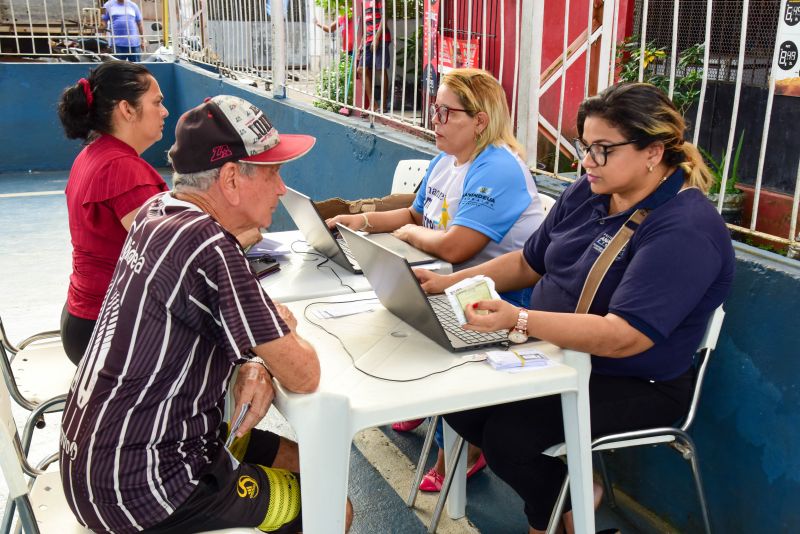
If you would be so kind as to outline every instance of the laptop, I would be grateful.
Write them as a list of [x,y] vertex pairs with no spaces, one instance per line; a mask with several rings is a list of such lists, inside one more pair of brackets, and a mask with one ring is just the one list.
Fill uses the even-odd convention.
[[[287,193],[281,197],[281,201],[309,245],[344,268],[356,274],[362,274],[362,269],[350,252],[346,242],[328,228],[313,202],[309,197],[297,191],[287,187]],[[395,252],[406,259],[410,265],[419,265],[439,261],[439,259],[416,248],[388,233],[368,234],[367,238]]]
[[445,348],[452,351],[471,350],[487,346],[508,344],[507,331],[501,331],[482,333],[462,329],[457,320],[448,299],[445,295],[426,295],[421,287],[408,262],[401,256],[378,243],[373,242],[344,226],[338,225],[340,231],[360,265],[382,305],[394,314]]

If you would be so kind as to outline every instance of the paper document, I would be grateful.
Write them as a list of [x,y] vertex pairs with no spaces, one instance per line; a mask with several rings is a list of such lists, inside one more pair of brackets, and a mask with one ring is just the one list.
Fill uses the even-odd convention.
[[[482,275],[477,275],[465,279],[445,289],[444,292],[447,296],[453,310],[454,314],[460,325],[466,324],[466,320],[465,311],[467,307],[478,301],[493,300],[499,300],[500,298],[495,289],[493,279]],[[476,313],[483,314],[489,313],[485,310],[477,310]]]
[[247,250],[246,255],[248,257],[257,257],[268,254],[274,257],[285,256],[291,252],[289,246],[280,242],[265,237],[260,241]]
[[342,303],[338,303],[326,308],[319,308],[312,311],[315,316],[320,319],[329,319],[343,317],[362,313],[371,312],[380,306],[378,299],[369,299],[371,300]]
[[495,351],[487,351],[487,361],[495,370],[507,370],[513,372],[549,366],[552,362],[542,353],[533,349],[517,349],[519,350]]
[[232,423],[229,435],[225,443],[225,447],[229,448],[233,441],[234,441],[236,432],[238,431],[243,421],[250,406],[250,403],[245,403],[242,408],[241,412],[234,422]]

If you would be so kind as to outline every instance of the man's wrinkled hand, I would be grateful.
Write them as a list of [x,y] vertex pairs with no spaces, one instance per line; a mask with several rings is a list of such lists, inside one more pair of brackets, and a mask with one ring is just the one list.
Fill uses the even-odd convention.
[[249,403],[250,407],[241,425],[236,433],[236,437],[242,437],[259,423],[266,414],[274,397],[274,392],[271,375],[262,364],[256,362],[241,364],[233,391],[235,403],[233,414],[234,419],[239,415],[245,403]]
[[275,302],[274,303],[280,316],[291,330],[295,332],[297,325],[297,321],[295,317],[289,308],[283,304]]

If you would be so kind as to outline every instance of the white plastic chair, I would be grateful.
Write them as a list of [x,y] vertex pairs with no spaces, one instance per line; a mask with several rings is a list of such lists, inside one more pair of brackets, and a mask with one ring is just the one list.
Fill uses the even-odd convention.
[[418,159],[413,160],[400,160],[397,165],[394,174],[391,189],[391,194],[415,193],[419,185],[424,177],[431,160]]
[[[51,455],[36,467],[30,466],[23,451],[23,445],[18,435],[10,407],[10,395],[5,383],[0,383],[0,465],[9,490],[8,502],[6,506],[6,513],[11,515],[16,507],[22,529],[29,534],[49,533],[68,534],[90,534],[90,531],[81,526],[74,517],[65,499],[59,471],[44,471],[48,466],[57,460],[57,454]],[[252,528],[235,528],[213,531],[216,534],[253,534],[260,531]],[[49,407],[61,404],[63,409],[64,395],[42,403],[34,412],[41,414]],[[26,475],[33,478],[29,486]]]
[[[606,495],[611,506],[616,507],[613,491],[602,458],[602,451],[648,445],[652,446],[666,444],[681,454],[684,459],[690,462],[703,518],[706,534],[711,532],[710,521],[699,468],[696,447],[688,431],[695,417],[710,355],[716,346],[725,315],[722,306],[716,309],[708,323],[705,334],[698,349],[695,383],[691,403],[686,416],[680,426],[655,428],[621,433],[599,437],[593,440],[592,450],[596,452]],[[561,518],[568,491],[568,475],[564,481],[557,501],[554,507],[547,530],[548,534],[555,533]],[[566,454],[566,446],[562,443],[547,449],[544,454],[554,457],[564,458]]]
[[542,204],[543,211],[545,215],[547,214],[555,203],[556,199],[545,194],[539,193],[540,200]]
[[14,401],[27,410],[34,410],[41,402],[59,395],[66,394],[76,370],[75,366],[69,359],[64,351],[58,331],[41,332],[30,337],[15,345],[9,341],[0,319],[0,364],[5,382]]

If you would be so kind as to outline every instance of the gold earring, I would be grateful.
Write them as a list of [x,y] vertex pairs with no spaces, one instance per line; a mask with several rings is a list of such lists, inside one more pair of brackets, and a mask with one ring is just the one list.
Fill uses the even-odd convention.
[[651,164],[647,166],[648,172],[653,172],[654,168],[655,167]]

